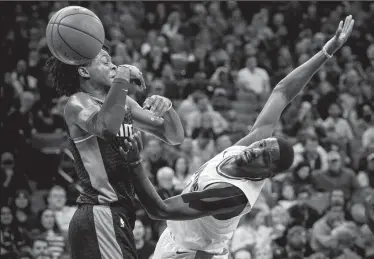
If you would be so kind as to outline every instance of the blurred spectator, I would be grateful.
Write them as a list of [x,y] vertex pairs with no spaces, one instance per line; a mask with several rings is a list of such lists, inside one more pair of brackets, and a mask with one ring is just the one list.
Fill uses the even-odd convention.
[[192,142],[192,154],[197,157],[201,158],[203,163],[207,162],[207,161],[213,157],[216,152],[215,150],[214,137],[213,132],[207,129],[202,129],[198,134],[197,138]]
[[226,149],[232,146],[233,144],[229,136],[224,134],[218,137],[217,138],[215,144],[216,142],[216,152],[219,153],[220,153]]
[[233,259],[250,259],[255,258],[252,255],[251,251],[248,249],[243,248],[241,249],[240,249],[234,252],[232,256]]
[[341,159],[341,155],[335,151],[330,151],[328,154],[329,168],[327,172],[319,173],[313,176],[312,184],[315,189],[319,191],[325,192],[329,192],[335,189],[343,190],[346,201],[351,197],[352,193],[360,187],[358,183],[354,172],[350,168],[345,167]]
[[145,239],[145,228],[142,221],[138,218],[135,222],[135,226],[134,227],[133,232],[137,253],[139,258],[149,259],[152,258],[153,253],[155,248],[155,246],[146,240]]
[[68,230],[69,226],[69,224],[76,210],[76,207],[70,207],[66,206],[67,196],[66,198],[66,193],[65,189],[60,186],[53,186],[50,190],[47,199],[47,207],[54,212],[56,222],[60,230],[61,230],[65,237],[67,237]]
[[157,172],[157,179],[158,185],[159,187],[158,192],[160,196],[163,200],[171,197],[176,195],[177,191],[175,189],[173,182],[175,175],[174,170],[169,167],[161,167]]
[[[155,179],[158,170],[163,167],[168,166],[168,164],[167,160],[163,158],[163,147],[160,140],[154,138],[149,140],[147,145],[145,149],[145,154],[148,161],[150,163],[151,173],[154,177]],[[156,185],[157,183],[157,178],[156,180]]]
[[37,238],[33,240],[32,249],[32,253],[34,257],[34,258],[39,259],[44,256],[48,256],[48,243],[45,239]]
[[186,187],[189,180],[192,174],[190,174],[188,164],[189,166],[189,163],[186,157],[181,156],[176,159],[174,163],[174,167],[173,168],[175,173],[174,184],[175,191],[179,193]]
[[17,223],[18,225],[27,230],[30,231],[35,223],[35,218],[32,211],[31,210],[31,203],[30,196],[27,190],[22,189],[18,189],[20,190],[17,190],[14,197],[12,197],[11,205],[12,211],[14,215],[14,219]]
[[31,233],[34,238],[43,238],[48,242],[48,246],[47,250],[50,252],[53,257],[58,257],[62,255],[65,251],[65,239],[62,234],[62,232],[58,225],[53,211],[49,209],[45,209],[40,212],[38,216],[37,228],[34,229]]

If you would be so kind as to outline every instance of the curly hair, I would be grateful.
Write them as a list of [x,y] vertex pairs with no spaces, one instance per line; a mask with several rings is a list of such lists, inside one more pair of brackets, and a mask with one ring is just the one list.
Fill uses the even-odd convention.
[[69,96],[73,94],[78,92],[80,88],[80,76],[78,73],[78,66],[74,65],[69,65],[65,64],[52,55],[47,61],[45,66],[48,72],[51,77],[52,83],[52,87],[56,89],[58,93],[62,96],[63,95]]

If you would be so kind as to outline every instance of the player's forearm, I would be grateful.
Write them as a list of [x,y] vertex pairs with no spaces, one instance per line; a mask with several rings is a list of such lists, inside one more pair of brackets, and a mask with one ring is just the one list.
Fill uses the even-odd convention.
[[164,122],[164,133],[166,141],[171,145],[177,145],[182,143],[184,139],[184,130],[182,124],[178,115],[175,110],[172,107],[170,110],[166,112],[163,116]]
[[329,58],[321,51],[320,51],[306,62],[295,69],[277,84],[273,91],[279,91],[283,93],[289,103],[301,90],[302,90],[312,77],[322,66]]
[[101,123],[102,133],[104,135],[108,134],[112,134],[116,135],[117,134],[122,123],[126,112],[125,105],[126,107],[126,101],[128,90],[130,83],[123,79],[117,78],[113,81],[113,85],[110,89],[102,106],[98,114],[98,123]]

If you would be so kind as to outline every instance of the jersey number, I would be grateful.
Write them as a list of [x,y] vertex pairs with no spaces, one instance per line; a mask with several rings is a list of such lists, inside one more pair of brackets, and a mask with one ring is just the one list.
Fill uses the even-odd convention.
[[199,187],[198,184],[198,180],[201,173],[204,170],[208,163],[206,163],[203,165],[194,173],[190,182],[186,187],[186,189],[189,188],[189,192],[197,191]]
[[119,137],[123,137],[127,138],[133,135],[134,131],[133,133],[133,128],[132,124],[122,124],[119,131],[117,135]]

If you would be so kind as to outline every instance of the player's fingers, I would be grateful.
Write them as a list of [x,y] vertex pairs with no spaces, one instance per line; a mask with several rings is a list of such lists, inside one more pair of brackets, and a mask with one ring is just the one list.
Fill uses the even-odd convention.
[[149,98],[146,98],[146,99],[143,104],[143,108],[146,109],[148,109],[150,107],[149,102]]
[[351,33],[352,32],[355,21],[352,19],[349,26],[347,33],[347,35],[348,37]]
[[345,20],[343,28],[344,33],[346,31],[347,31],[350,21],[352,18],[352,16],[350,15],[348,15]]
[[143,149],[142,141],[141,140],[141,133],[139,132],[137,132],[135,138],[137,142],[139,150],[140,151],[144,150]]
[[336,32],[336,35],[338,38],[343,29],[343,21],[340,21],[338,28]]
[[139,153],[140,149],[139,151],[139,147],[137,141],[135,137],[135,135],[130,138],[132,146],[133,146],[135,152]]
[[163,99],[157,98],[152,106],[151,111],[152,112],[157,115],[161,114],[160,113],[160,109],[162,105],[162,100]]

